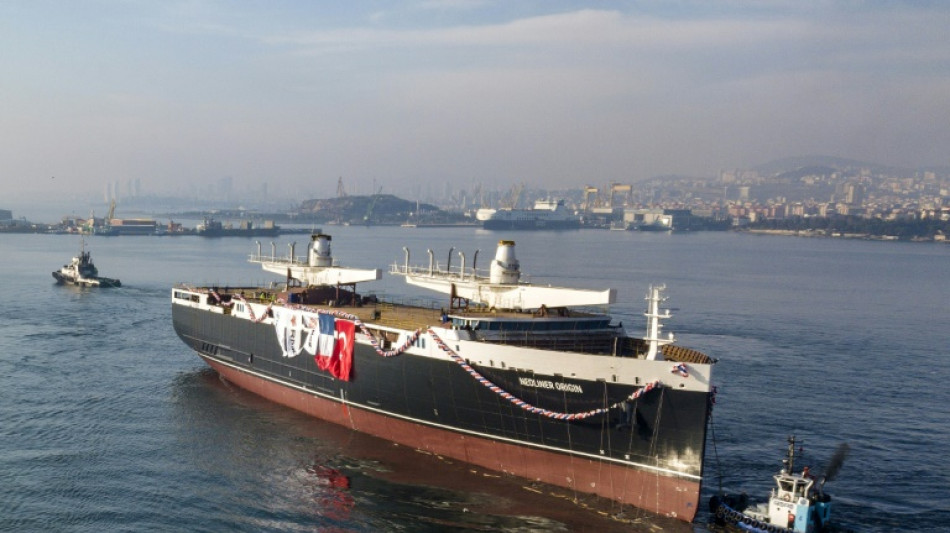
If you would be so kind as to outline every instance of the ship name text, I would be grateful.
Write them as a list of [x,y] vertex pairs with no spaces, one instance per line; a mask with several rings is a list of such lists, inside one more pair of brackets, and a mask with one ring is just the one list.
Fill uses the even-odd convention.
[[565,392],[583,394],[583,389],[580,385],[576,384],[558,382],[554,382],[550,380],[537,380],[533,378],[523,377],[519,377],[519,384],[526,387],[550,389]]

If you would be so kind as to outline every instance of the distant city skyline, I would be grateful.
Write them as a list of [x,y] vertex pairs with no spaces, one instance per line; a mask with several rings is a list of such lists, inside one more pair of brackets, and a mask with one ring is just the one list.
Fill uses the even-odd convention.
[[333,196],[341,176],[355,193],[370,194],[379,187],[390,193],[444,186],[502,189],[514,183],[552,189],[637,181],[659,175],[712,176],[722,169],[744,168],[786,156],[824,154],[910,168],[950,165],[950,4],[908,2],[701,2],[697,0],[599,5],[568,1],[515,3],[472,0],[427,0],[386,4],[220,3],[212,1],[130,2],[0,2],[4,110],[0,114],[0,199],[17,212],[25,202],[86,199],[101,202],[107,187],[134,183],[140,194],[185,195],[207,191],[227,179],[235,191],[265,191],[270,198]]

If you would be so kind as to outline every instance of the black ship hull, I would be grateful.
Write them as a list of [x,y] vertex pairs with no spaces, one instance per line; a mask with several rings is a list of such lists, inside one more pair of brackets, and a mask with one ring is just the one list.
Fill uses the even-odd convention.
[[[305,353],[289,358],[283,355],[273,326],[193,306],[173,304],[173,325],[180,338],[226,379],[243,388],[305,413],[398,443],[522,477],[598,495],[656,513],[691,522],[698,508],[710,392],[660,387],[633,400],[626,409],[610,409],[605,413],[572,422],[533,414],[480,383],[454,361],[404,353],[396,357],[380,357],[372,345],[358,341],[354,349],[352,381],[342,381],[319,369],[313,357]],[[574,379],[509,369],[479,367],[478,373],[529,404],[563,413],[611,407],[644,387],[646,380],[639,385]]]

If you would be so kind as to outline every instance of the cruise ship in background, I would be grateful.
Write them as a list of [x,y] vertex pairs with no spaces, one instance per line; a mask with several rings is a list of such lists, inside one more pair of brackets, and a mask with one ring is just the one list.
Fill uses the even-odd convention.
[[537,200],[532,208],[526,209],[510,208],[488,209],[479,209],[476,214],[476,219],[481,221],[484,229],[493,230],[543,230],[580,229],[581,218],[566,207],[563,200]]

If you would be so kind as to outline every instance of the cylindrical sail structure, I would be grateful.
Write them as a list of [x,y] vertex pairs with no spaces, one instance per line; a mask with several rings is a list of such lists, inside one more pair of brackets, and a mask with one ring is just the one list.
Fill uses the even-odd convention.
[[309,265],[317,267],[328,267],[332,265],[331,245],[330,247],[331,236],[324,234],[313,235],[310,252]]
[[491,264],[490,271],[490,283],[495,284],[517,284],[520,279],[520,266],[518,261],[515,256],[515,241],[501,240],[498,245],[495,257]]

